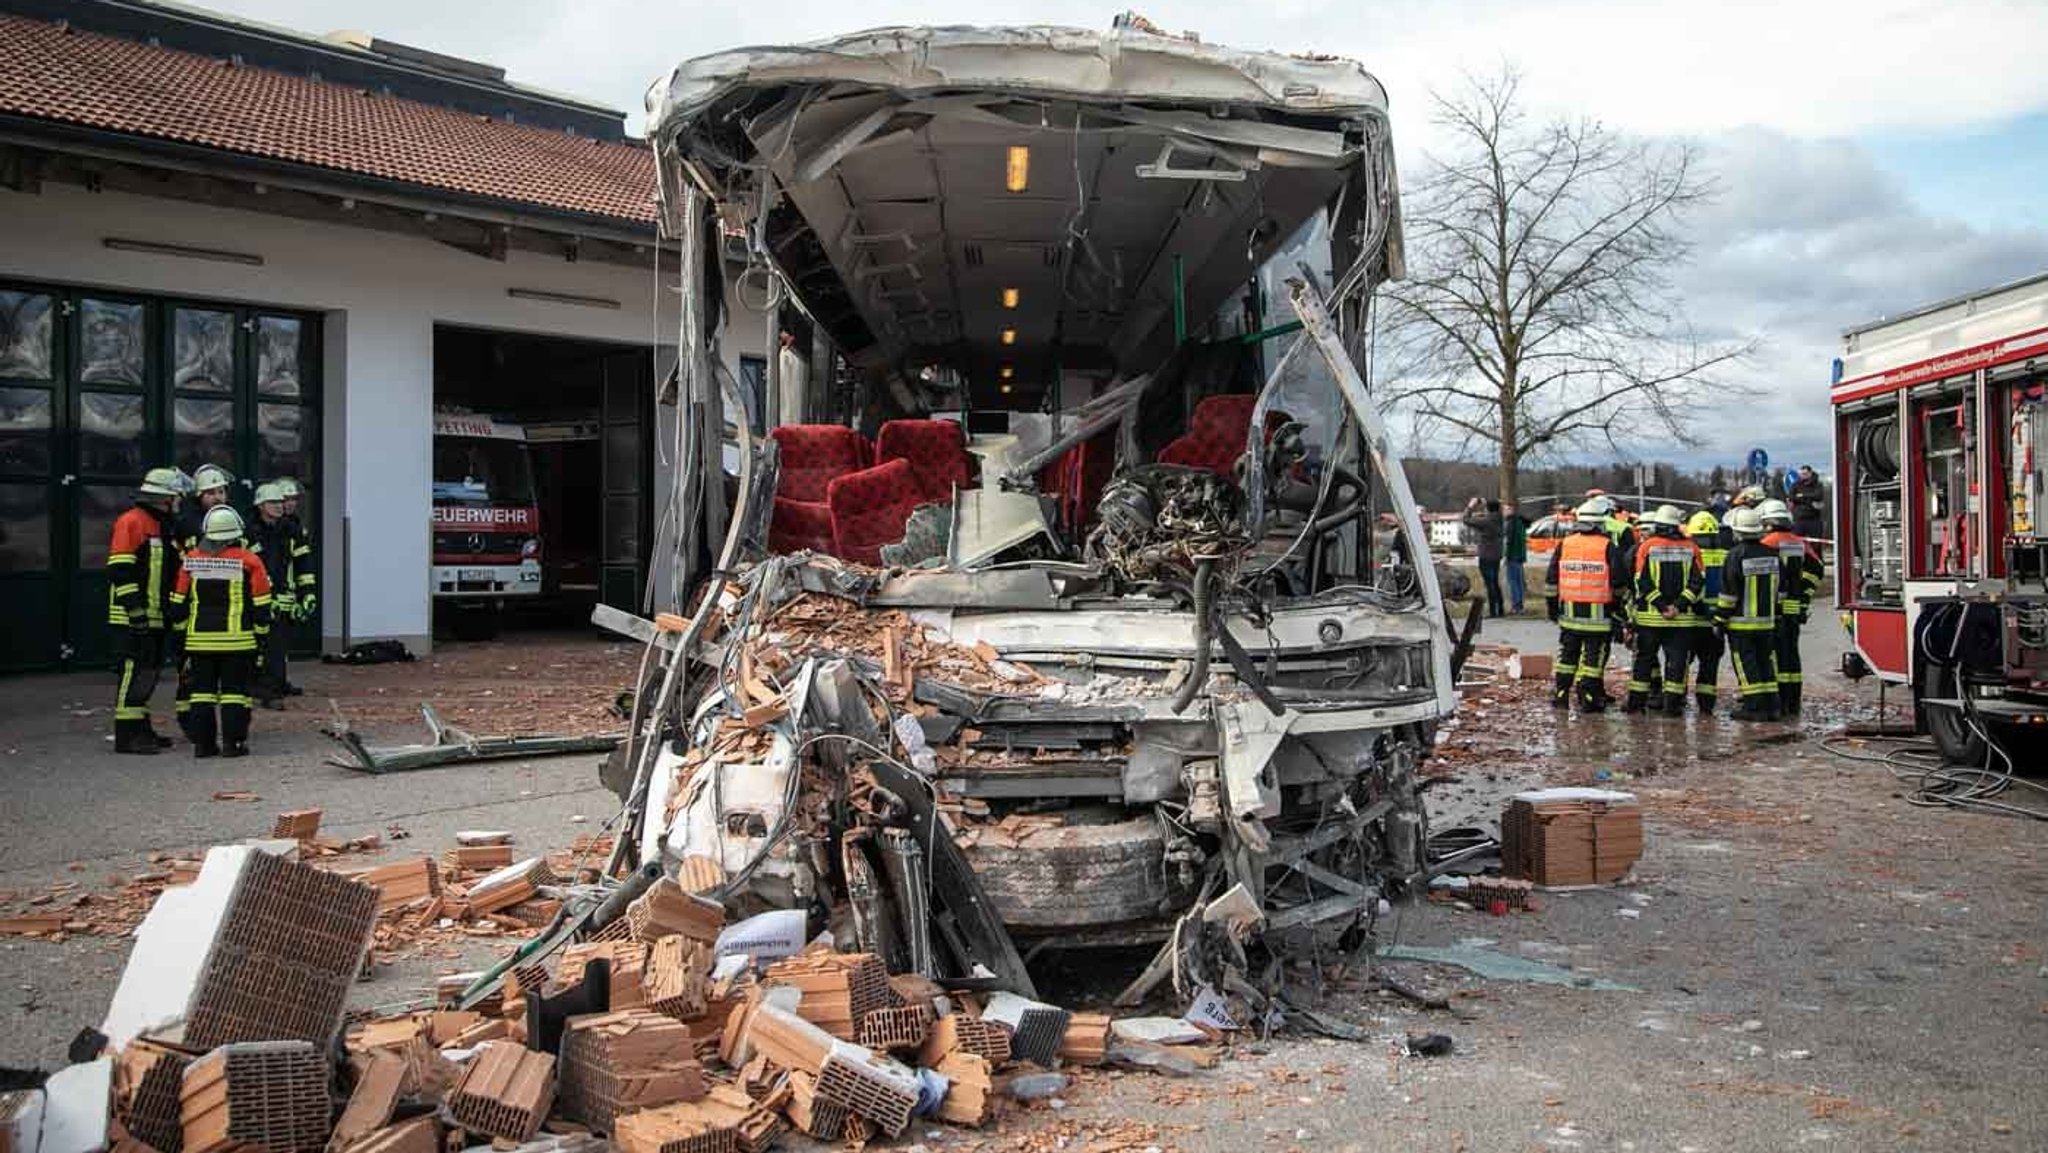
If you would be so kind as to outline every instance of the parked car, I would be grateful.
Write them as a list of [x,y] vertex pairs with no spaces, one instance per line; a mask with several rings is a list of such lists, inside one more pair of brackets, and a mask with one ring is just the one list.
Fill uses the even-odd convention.
[[1570,514],[1545,516],[1533,523],[1528,531],[1528,548],[1531,556],[1546,555],[1556,548],[1559,541],[1573,531],[1574,519]]

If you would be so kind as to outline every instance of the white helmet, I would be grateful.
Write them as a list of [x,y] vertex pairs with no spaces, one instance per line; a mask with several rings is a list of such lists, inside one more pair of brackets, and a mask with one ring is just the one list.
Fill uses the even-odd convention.
[[1684,524],[1684,515],[1677,506],[1670,504],[1659,505],[1646,519],[1651,523],[1676,528],[1682,528]]
[[287,500],[297,498],[303,495],[303,488],[295,478],[287,476],[278,478],[273,482],[278,488],[282,499]]
[[1751,540],[1759,538],[1765,533],[1762,518],[1754,508],[1743,507],[1732,509],[1725,523],[1737,539]]
[[1774,498],[1764,500],[1755,507],[1760,518],[1765,525],[1781,524],[1788,525],[1792,523],[1792,514],[1784,501]]
[[206,513],[203,522],[203,535],[209,542],[232,543],[243,538],[245,531],[244,523],[239,513],[229,506],[217,506]]
[[1611,514],[1613,505],[1605,496],[1590,498],[1580,504],[1575,511],[1575,517],[1582,520],[1602,520]]
[[196,494],[229,487],[234,481],[232,474],[217,465],[207,464],[199,467],[194,474],[194,487]]
[[175,497],[183,495],[181,476],[175,468],[161,467],[148,470],[138,487],[140,495],[163,497]]
[[282,482],[276,481],[262,483],[256,488],[253,499],[255,503],[259,505],[267,503],[281,503],[287,499]]
[[1766,499],[1766,491],[1759,485],[1750,485],[1740,490],[1734,498],[1733,503],[1735,507],[1747,507],[1759,504]]

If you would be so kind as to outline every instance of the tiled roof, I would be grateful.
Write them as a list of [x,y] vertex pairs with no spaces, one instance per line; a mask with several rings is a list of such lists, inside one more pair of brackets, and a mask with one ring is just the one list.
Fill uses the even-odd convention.
[[0,113],[166,140],[512,203],[642,224],[653,222],[654,164],[646,145],[586,138],[205,56],[107,36],[21,16],[0,14]]

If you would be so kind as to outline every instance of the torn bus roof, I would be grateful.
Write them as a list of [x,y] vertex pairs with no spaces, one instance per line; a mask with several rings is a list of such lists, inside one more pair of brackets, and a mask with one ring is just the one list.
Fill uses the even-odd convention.
[[646,101],[652,135],[661,136],[743,88],[835,84],[918,93],[965,89],[1103,102],[1130,100],[1172,106],[1231,104],[1337,116],[1387,112],[1385,88],[1356,61],[1234,49],[1122,27],[1105,32],[1059,27],[916,26],[879,28],[800,46],[742,48],[691,59],[650,88]]

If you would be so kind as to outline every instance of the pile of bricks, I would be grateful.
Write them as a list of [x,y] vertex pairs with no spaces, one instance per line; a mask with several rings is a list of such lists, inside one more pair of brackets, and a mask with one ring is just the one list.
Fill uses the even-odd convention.
[[563,1036],[559,1072],[559,1096],[564,1114],[602,1134],[611,1134],[618,1117],[652,1107],[700,1099],[708,1089],[686,1025],[658,1012],[632,1009],[572,1019]]
[[895,1001],[885,964],[872,954],[847,954],[814,950],[774,963],[765,974],[769,983],[793,986],[802,992],[797,1013],[837,1038],[854,1040],[857,1023],[871,1013],[892,1007]]

